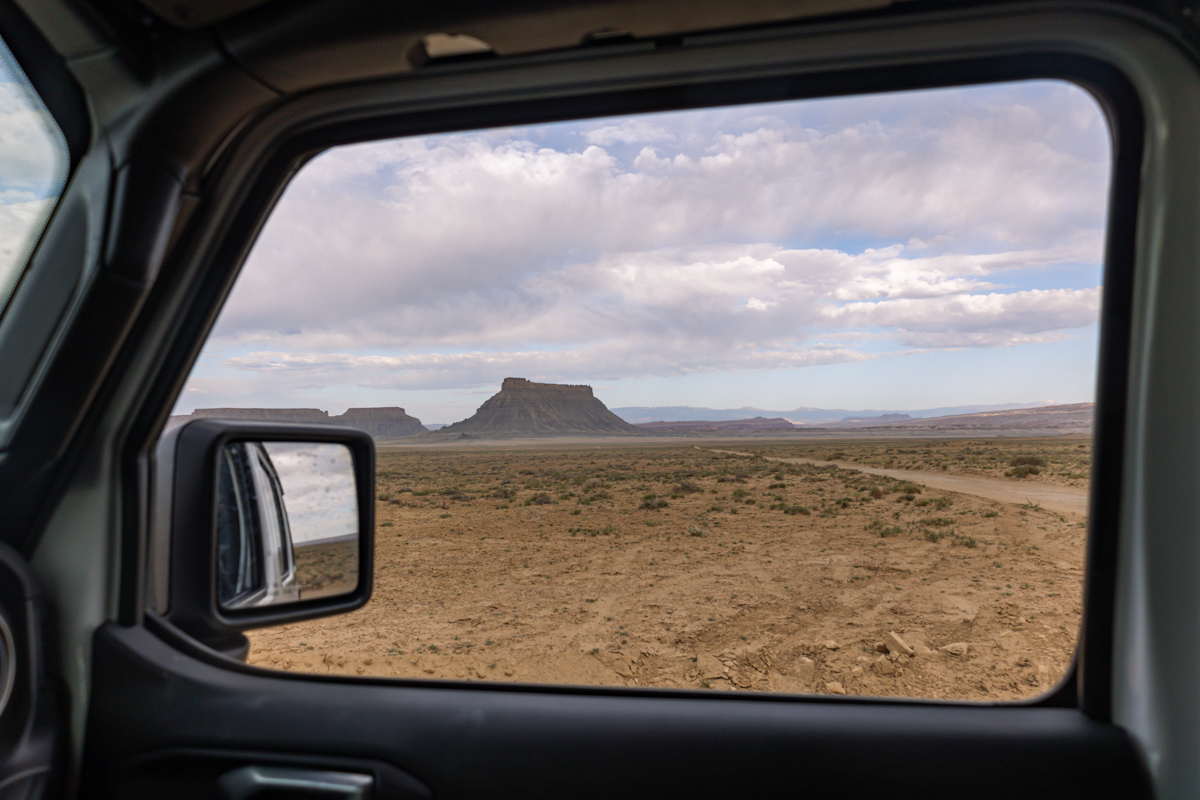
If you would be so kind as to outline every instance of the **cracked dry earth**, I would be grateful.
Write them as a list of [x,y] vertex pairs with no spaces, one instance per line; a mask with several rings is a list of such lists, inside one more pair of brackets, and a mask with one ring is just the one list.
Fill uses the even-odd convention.
[[[350,675],[986,700],[1029,698],[1050,690],[1070,666],[1079,627],[1085,519],[937,490],[839,468],[772,462],[679,444],[380,449],[375,591],[368,606],[352,614],[253,632],[250,663],[267,668]],[[896,633],[917,653],[912,657],[877,650],[889,633]]]

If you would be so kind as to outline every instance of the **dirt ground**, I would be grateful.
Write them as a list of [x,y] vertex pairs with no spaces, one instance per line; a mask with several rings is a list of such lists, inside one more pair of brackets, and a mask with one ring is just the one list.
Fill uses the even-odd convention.
[[[936,471],[1056,485],[1087,487],[1090,479],[1091,455],[1091,437],[1074,435],[1033,438],[951,439],[912,438],[887,441],[829,441],[818,443],[756,443],[738,449],[767,456],[849,462],[871,467]],[[1021,464],[1013,462],[1031,461],[1036,463]]]
[[[612,445],[379,450],[375,590],[371,603],[356,613],[251,633],[251,663],[270,668],[355,675],[999,700],[1032,697],[1049,690],[1065,672],[1073,655],[1079,623],[1085,520],[1026,505],[1004,504],[831,467],[785,464],[678,444],[623,443]],[[836,445],[844,456],[884,459],[897,449],[937,450],[939,446],[880,440]],[[1040,443],[1009,445],[958,440],[948,444],[960,452],[1002,447],[1040,456]],[[886,656],[881,650],[890,633],[900,637]],[[1066,444],[1047,443],[1048,461]]]
[[357,540],[343,541],[328,541],[295,546],[296,575],[302,601],[349,593],[358,586],[358,566],[359,552]]

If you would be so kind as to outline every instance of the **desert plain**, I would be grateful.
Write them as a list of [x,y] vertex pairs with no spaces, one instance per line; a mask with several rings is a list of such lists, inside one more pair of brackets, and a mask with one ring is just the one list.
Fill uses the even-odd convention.
[[859,471],[854,465],[979,478],[982,485],[1074,485],[1085,498],[1091,448],[1087,437],[1040,437],[1027,439],[838,440],[802,443],[756,439],[549,442],[381,447],[378,454],[374,596],[367,606],[351,614],[252,632],[251,664],[274,669],[406,679],[489,681],[985,700],[1027,699],[1052,689],[1071,665],[1080,623],[1086,516],[1047,509],[1035,502],[1003,502]]

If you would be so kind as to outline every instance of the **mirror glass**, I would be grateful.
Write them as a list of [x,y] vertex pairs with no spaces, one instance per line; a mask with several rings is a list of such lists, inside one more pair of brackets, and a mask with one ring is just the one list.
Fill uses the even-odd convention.
[[217,524],[217,594],[221,609],[232,610],[278,605],[354,592],[358,584],[359,513],[352,453],[346,445],[336,443],[239,441],[224,445],[219,464]]

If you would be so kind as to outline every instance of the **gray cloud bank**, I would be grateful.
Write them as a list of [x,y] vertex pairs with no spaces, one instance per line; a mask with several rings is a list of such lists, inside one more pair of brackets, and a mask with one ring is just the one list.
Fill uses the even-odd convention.
[[[282,396],[334,384],[395,389],[470,388],[515,375],[561,380],[597,380],[778,369],[885,357],[918,349],[989,348],[1053,341],[1096,322],[1109,158],[1106,127],[1094,101],[1077,88],[1019,86],[845,100],[818,125],[806,120],[803,103],[396,140],[335,149],[308,164],[288,189],[264,230],[209,343],[210,351],[235,349],[222,366]],[[197,374],[190,385],[210,396],[235,393],[242,378]],[[1040,285],[1037,274],[1085,275],[1082,285]]]

